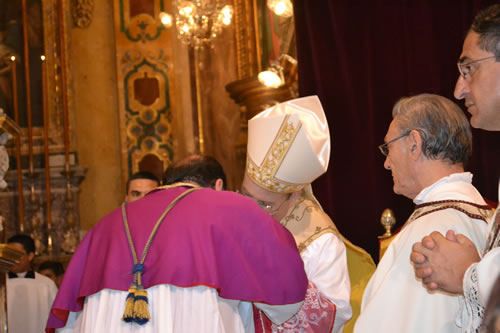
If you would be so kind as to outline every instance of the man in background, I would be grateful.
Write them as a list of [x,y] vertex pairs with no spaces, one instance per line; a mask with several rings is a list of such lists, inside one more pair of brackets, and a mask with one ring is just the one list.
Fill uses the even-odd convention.
[[131,175],[127,182],[126,187],[126,192],[125,201],[129,203],[135,201],[144,197],[147,193],[160,185],[159,181],[155,175],[149,172],[145,171],[140,171]]
[[[473,244],[467,235],[457,235],[454,231],[438,230],[414,245],[411,258],[415,265],[416,274],[428,289],[433,290],[437,289],[464,296],[465,305],[458,321],[464,332],[476,332],[480,327],[485,308],[493,286],[500,274],[500,205],[494,217],[490,220],[485,251]],[[473,127],[491,131],[500,131],[500,5],[495,4],[477,14],[465,39],[458,64],[460,74],[455,87],[455,98],[464,100],[468,111],[471,115],[470,122]],[[500,182],[499,184],[499,201],[500,199]]]
[[22,234],[18,234],[11,237],[7,240],[8,245],[24,252],[18,264],[12,266],[8,274],[7,285],[8,328],[10,333],[38,333],[42,332],[46,324],[53,301],[57,293],[57,288],[54,282],[45,276],[32,270],[31,263],[35,255],[35,244],[33,240],[30,236]]
[[469,236],[479,248],[485,247],[484,233],[487,227],[486,221],[491,211],[472,184],[472,174],[464,171],[464,165],[468,160],[472,152],[472,134],[466,117],[457,105],[445,97],[429,94],[423,94],[400,99],[393,108],[393,120],[390,125],[383,144],[379,148],[386,157],[384,167],[392,172],[394,192],[413,200],[417,207],[387,249],[365,290],[360,316],[353,332],[410,333],[433,332],[460,332],[460,328],[455,325],[454,317],[461,307],[463,301],[460,297],[442,293],[428,293],[414,277],[413,269],[408,261],[413,244],[433,230],[445,231],[451,229]]
[[44,261],[39,265],[38,269],[39,273],[51,279],[56,285],[59,288],[60,285],[64,276],[64,267],[62,263],[57,261]]

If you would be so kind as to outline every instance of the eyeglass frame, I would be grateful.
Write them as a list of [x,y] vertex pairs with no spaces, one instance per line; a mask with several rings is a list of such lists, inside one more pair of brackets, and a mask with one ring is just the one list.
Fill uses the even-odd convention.
[[460,59],[457,63],[458,70],[460,74],[464,79],[470,77],[470,72],[471,68],[467,69],[469,70],[464,70],[465,65],[466,66],[470,66],[472,64],[480,62],[486,60],[498,57],[495,55],[492,56],[490,56],[483,58],[467,62],[461,62],[461,60]]
[[279,204],[277,208],[273,209],[273,205],[267,204],[265,204],[261,201],[249,195],[244,193],[239,190],[236,190],[235,192],[255,201],[259,207],[269,214],[272,215],[279,211],[282,207],[284,203],[290,199],[291,195],[292,194],[288,194],[286,199],[281,203]]
[[408,130],[399,136],[385,143],[378,146],[378,148],[383,155],[387,157],[389,154],[389,149],[388,145],[398,140],[407,136],[411,133],[412,130]]

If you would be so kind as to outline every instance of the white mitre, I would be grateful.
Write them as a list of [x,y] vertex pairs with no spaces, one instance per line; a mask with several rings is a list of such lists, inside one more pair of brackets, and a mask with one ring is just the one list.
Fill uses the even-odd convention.
[[328,124],[320,100],[316,95],[292,100],[278,104],[258,114],[248,121],[248,137],[246,173],[259,186],[269,191],[281,193],[292,193],[300,190],[311,183],[317,178],[327,171],[331,148]]

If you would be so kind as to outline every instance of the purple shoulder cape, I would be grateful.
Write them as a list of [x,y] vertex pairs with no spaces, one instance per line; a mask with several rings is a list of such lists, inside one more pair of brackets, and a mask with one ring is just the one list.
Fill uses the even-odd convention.
[[[218,192],[211,189],[202,189],[189,194],[178,202],[162,223],[154,239],[144,264],[143,283],[145,288],[162,284],[168,284],[180,287],[203,285],[215,288],[222,298],[259,302],[275,305],[296,303],[304,299],[308,281],[304,271],[303,264],[292,235],[251,200],[233,192]],[[47,326],[47,333],[64,326],[70,311],[77,312],[82,310],[85,297],[106,289],[127,291],[133,280],[133,261],[123,224],[121,208],[118,208],[93,227],[82,241],[71,259],[63,281],[51,310]],[[156,221],[171,201],[187,188],[179,187],[166,190],[159,190],[152,192],[142,199],[127,205],[127,216],[135,248],[139,258]]]

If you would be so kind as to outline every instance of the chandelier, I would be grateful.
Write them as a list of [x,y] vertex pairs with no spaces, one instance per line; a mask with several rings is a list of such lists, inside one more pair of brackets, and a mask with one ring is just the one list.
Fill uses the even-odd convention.
[[[221,32],[223,28],[231,23],[233,12],[232,6],[228,5],[224,5],[218,0],[195,0],[191,1],[183,0],[177,0],[177,11],[175,14],[175,22],[178,38],[184,43],[198,49],[206,45],[210,45],[213,39],[217,37]],[[160,15],[161,22],[168,28],[172,25],[173,20],[170,14],[162,12]]]

